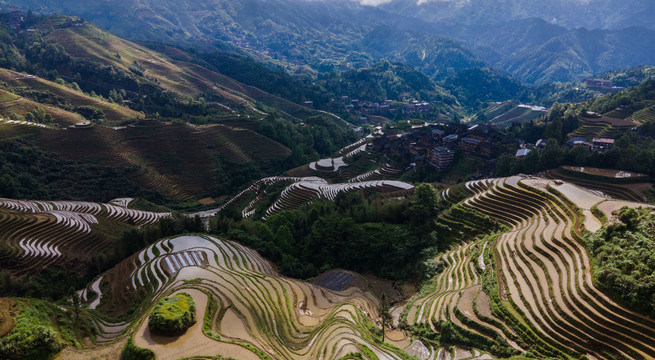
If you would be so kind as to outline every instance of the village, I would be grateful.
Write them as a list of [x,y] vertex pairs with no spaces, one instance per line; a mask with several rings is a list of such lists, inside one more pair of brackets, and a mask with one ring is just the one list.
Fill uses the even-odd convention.
[[[450,122],[431,124],[415,128],[408,132],[401,132],[391,126],[383,132],[383,128],[379,126],[375,128],[375,134],[368,136],[373,139],[369,145],[369,150],[384,157],[398,168],[409,170],[422,166],[429,166],[440,172],[444,173],[451,169],[462,155],[469,157],[475,157],[483,160],[483,164],[478,167],[473,179],[481,179],[493,177],[497,158],[503,155],[511,155],[518,159],[522,158],[534,151],[540,154],[546,147],[548,139],[540,139],[533,144],[522,139],[510,136],[491,124],[478,124],[470,125]],[[603,152],[613,147],[615,140],[610,138],[594,138],[590,141],[582,137],[571,137],[564,145],[570,149],[576,146],[583,146],[594,152]]]

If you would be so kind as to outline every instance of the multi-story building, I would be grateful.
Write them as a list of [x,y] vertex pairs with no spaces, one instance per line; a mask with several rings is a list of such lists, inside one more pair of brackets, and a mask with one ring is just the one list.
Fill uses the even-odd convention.
[[436,147],[428,151],[429,163],[433,166],[440,170],[444,170],[453,165],[455,152],[446,148],[442,147]]

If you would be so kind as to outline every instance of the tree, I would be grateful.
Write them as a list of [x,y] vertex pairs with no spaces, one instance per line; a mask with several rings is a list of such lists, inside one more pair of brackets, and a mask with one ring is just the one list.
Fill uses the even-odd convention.
[[438,194],[435,188],[429,184],[424,183],[416,186],[414,193],[414,198],[409,209],[410,215],[410,222],[416,225],[420,225],[424,226],[429,224],[434,220],[440,209],[440,202]]
[[556,117],[550,124],[548,124],[544,133],[544,138],[549,139],[553,139],[557,140],[558,144],[562,142],[562,133],[563,125],[560,117]]
[[80,299],[79,293],[72,288],[70,290],[71,294],[72,292],[71,298],[74,310],[75,316],[74,323],[77,325],[79,319]]
[[380,317],[382,328],[382,342],[384,342],[385,334],[385,327],[388,322],[391,321],[392,317],[390,313],[390,305],[386,298],[386,294],[382,293],[378,307],[378,316]]

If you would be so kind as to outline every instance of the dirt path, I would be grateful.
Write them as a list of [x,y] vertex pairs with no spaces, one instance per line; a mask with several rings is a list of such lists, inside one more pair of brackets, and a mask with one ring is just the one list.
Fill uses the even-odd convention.
[[173,360],[194,355],[214,355],[219,354],[224,356],[247,360],[259,360],[258,356],[242,347],[237,345],[219,342],[206,337],[202,332],[203,319],[206,311],[208,299],[207,295],[201,291],[193,289],[185,289],[178,292],[188,292],[193,298],[196,304],[196,313],[197,323],[190,328],[182,335],[178,337],[167,337],[151,334],[147,326],[147,322],[145,320],[134,336],[134,341],[136,346],[151,349],[156,355],[158,360]]
[[67,347],[54,357],[53,360],[86,360],[90,359],[99,360],[115,360],[120,358],[120,354],[127,341],[127,337],[120,340],[107,346],[102,346],[91,349],[80,349],[73,347]]
[[641,206],[648,207],[653,207],[653,205],[633,202],[621,200],[610,200],[602,202],[598,205],[598,209],[603,212],[609,221],[612,222],[616,220],[618,212],[621,208],[625,206],[632,207],[637,207]]

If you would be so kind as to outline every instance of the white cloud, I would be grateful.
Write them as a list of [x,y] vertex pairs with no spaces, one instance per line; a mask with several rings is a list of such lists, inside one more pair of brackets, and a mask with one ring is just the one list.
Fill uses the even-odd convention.
[[417,0],[417,5],[421,5],[425,3],[434,2],[443,2],[441,3],[448,2],[452,2],[463,3],[470,2],[470,0]]
[[387,3],[388,3],[394,0],[360,0],[360,4],[362,5],[369,6],[376,6]]

